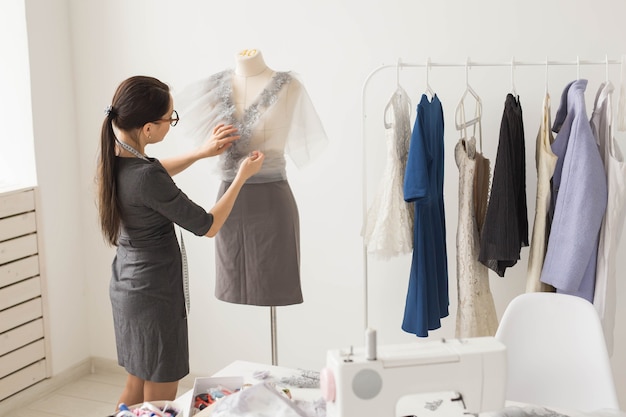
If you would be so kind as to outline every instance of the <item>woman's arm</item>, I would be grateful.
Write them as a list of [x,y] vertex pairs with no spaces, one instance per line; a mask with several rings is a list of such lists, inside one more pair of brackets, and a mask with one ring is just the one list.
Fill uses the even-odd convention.
[[209,212],[213,214],[213,223],[209,230],[205,236],[210,237],[214,237],[221,228],[230,214],[241,189],[247,180],[249,178],[258,172],[261,168],[265,156],[260,151],[253,151],[249,157],[242,161],[238,172],[235,178],[229,187]]
[[238,139],[241,136],[236,135],[237,129],[231,125],[218,124],[214,129],[210,139],[201,146],[195,150],[182,155],[167,158],[160,160],[161,163],[171,177],[183,171],[197,161],[204,158],[219,155],[231,146],[232,142]]

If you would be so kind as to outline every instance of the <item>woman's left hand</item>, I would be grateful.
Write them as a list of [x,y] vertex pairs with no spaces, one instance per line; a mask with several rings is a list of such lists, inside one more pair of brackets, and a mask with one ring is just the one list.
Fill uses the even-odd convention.
[[220,123],[214,127],[211,138],[202,145],[200,150],[202,157],[210,157],[220,155],[230,147],[234,141],[239,139],[241,135],[237,135],[238,129],[232,125],[227,125]]

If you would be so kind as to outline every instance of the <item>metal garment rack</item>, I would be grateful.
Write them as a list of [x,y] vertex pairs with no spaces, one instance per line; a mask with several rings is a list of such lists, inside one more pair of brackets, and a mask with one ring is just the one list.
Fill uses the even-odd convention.
[[[467,70],[472,67],[510,67],[512,80],[515,67],[527,66],[540,67],[545,67],[546,71],[551,66],[574,66],[578,67],[577,73],[579,78],[580,71],[580,66],[606,66],[607,78],[609,65],[625,65],[626,55],[622,55],[621,59],[609,59],[607,55],[604,60],[583,60],[577,57],[575,61],[556,61],[547,59],[543,61],[516,61],[514,57],[508,62],[484,62],[472,61],[468,58],[463,62],[431,62],[429,58],[426,62],[416,63],[404,62],[400,59],[394,64],[381,65],[370,72],[363,84],[361,101],[362,107],[362,125],[361,129],[362,141],[362,188],[363,222],[367,217],[367,177],[366,128],[365,123],[367,115],[366,112],[366,99],[367,87],[372,77],[383,70],[394,69],[398,72],[402,68],[427,68],[427,76],[430,68],[441,67],[457,67],[466,69],[466,81],[467,79]],[[363,277],[364,299],[364,329],[369,329],[368,304],[368,257],[367,246],[363,238],[363,269],[364,273]],[[626,80],[621,80],[622,84]]]

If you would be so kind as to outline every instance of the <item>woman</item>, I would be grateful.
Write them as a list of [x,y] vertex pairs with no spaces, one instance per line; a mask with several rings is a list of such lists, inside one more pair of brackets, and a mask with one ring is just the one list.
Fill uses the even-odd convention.
[[119,402],[129,404],[158,400],[174,400],[179,380],[189,373],[188,335],[183,284],[182,257],[174,229],[174,223],[197,235],[215,236],[226,220],[245,181],[259,171],[265,156],[256,150],[242,161],[232,185],[209,212],[194,203],[176,186],[171,177],[200,159],[221,154],[239,137],[234,127],[221,124],[214,128],[210,139],[197,150],[184,155],[159,161],[144,155],[146,145],[160,142],[179,119],[168,86],[155,78],[135,75],[122,82],[117,89],[102,126],[100,155],[97,177],[100,222],[106,242],[118,248],[113,262],[110,291],[119,364],[125,368],[129,375]]

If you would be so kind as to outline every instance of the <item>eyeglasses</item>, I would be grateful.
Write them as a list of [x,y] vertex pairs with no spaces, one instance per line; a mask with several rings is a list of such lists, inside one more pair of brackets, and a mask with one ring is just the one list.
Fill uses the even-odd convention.
[[164,119],[160,119],[155,121],[155,123],[162,122],[168,122],[172,127],[175,126],[176,126],[180,119],[178,114],[176,110],[173,110],[172,115],[170,118]]

